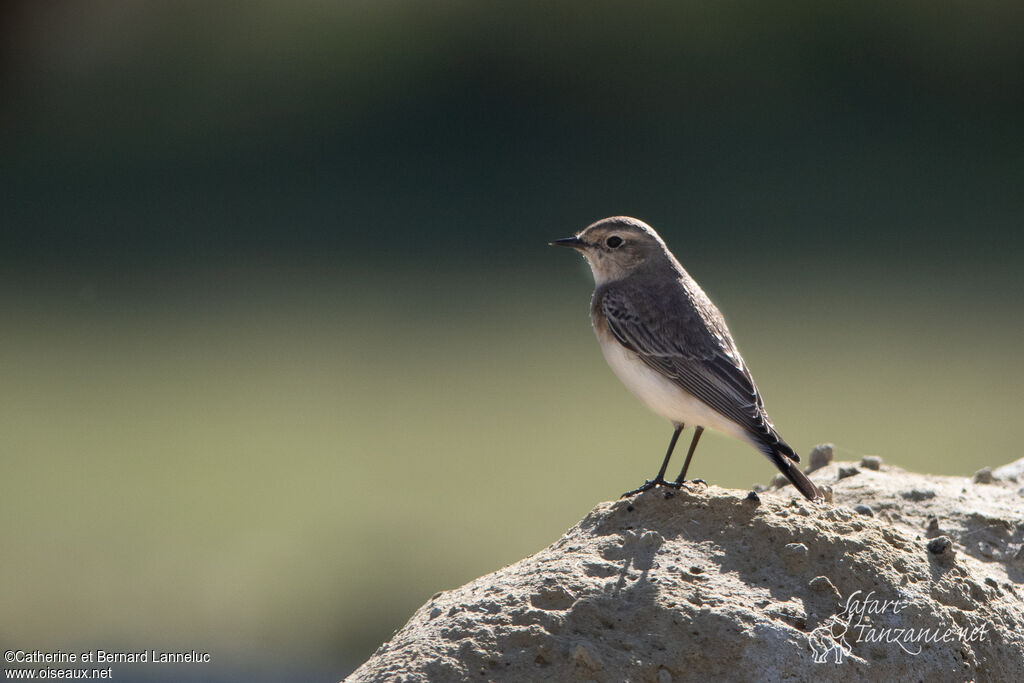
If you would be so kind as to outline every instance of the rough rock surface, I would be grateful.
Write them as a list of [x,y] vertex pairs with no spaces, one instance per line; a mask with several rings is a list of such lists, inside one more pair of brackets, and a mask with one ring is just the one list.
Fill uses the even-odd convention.
[[348,681],[518,681],[541,680],[647,681],[712,680],[1021,680],[1024,656],[1024,460],[993,470],[991,478],[931,476],[906,472],[875,459],[867,463],[830,463],[813,472],[815,482],[832,488],[833,502],[808,504],[789,486],[757,493],[694,484],[669,496],[661,488],[628,499],[600,504],[556,543],[531,557],[430,599]]

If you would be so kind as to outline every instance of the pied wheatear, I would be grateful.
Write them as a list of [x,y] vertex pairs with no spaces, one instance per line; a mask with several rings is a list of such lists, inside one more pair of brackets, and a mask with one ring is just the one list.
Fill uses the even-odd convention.
[[[761,397],[719,310],[679,263],[656,232],[644,222],[630,217],[613,217],[596,222],[574,236],[550,243],[580,250],[591,268],[596,283],[591,305],[591,319],[605,359],[622,382],[648,409],[672,422],[675,428],[666,454],[656,477],[625,496],[661,485],[681,487],[700,436],[706,427],[750,443],[773,462],[804,496],[811,500],[821,497],[820,491],[798,468],[799,456],[780,436],[768,416]],[[673,483],[663,478],[679,435],[687,424],[696,427],[681,473]]]

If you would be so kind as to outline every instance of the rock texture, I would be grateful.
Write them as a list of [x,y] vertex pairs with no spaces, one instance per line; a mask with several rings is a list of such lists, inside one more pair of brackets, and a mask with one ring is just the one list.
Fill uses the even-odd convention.
[[599,681],[765,680],[1020,680],[1024,657],[1024,460],[976,477],[947,477],[909,473],[870,457],[859,463],[832,463],[823,450],[812,479],[832,488],[832,502],[808,504],[789,486],[755,493],[694,484],[679,491],[653,490],[629,499],[600,504],[555,544],[533,556],[429,600],[348,681],[468,681],[590,680]]

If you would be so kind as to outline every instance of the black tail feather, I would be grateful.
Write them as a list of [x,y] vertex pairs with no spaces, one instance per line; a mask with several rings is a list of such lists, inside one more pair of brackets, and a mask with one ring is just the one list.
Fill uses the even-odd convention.
[[824,497],[822,493],[795,464],[799,461],[799,457],[788,444],[777,436],[771,441],[764,440],[756,444],[759,450],[766,455],[785,477],[809,500],[813,500]]
[[809,500],[814,500],[823,497],[821,492],[818,488],[797,466],[789,457],[780,453],[776,452],[769,456],[773,462],[783,475]]

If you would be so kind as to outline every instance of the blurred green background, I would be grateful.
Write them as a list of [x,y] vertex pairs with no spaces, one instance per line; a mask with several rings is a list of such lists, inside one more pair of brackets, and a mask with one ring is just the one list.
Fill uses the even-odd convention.
[[[591,508],[654,474],[671,427],[644,410],[607,370],[588,325],[590,274],[578,256],[545,245],[607,215],[631,214],[650,222],[725,313],[782,435],[800,451],[831,440],[846,460],[872,452],[907,468],[961,476],[1017,458],[1024,345],[1021,263],[1024,245],[1024,10],[1019,3],[720,3],[228,2],[35,2],[7,1],[0,12],[0,263],[1,645],[5,648],[193,648],[212,652],[213,664],[167,673],[114,667],[118,680],[337,680],[361,662],[429,596],[541,549]],[[772,465],[747,446],[714,436],[704,441],[690,472],[713,483],[743,488],[773,477]]]

